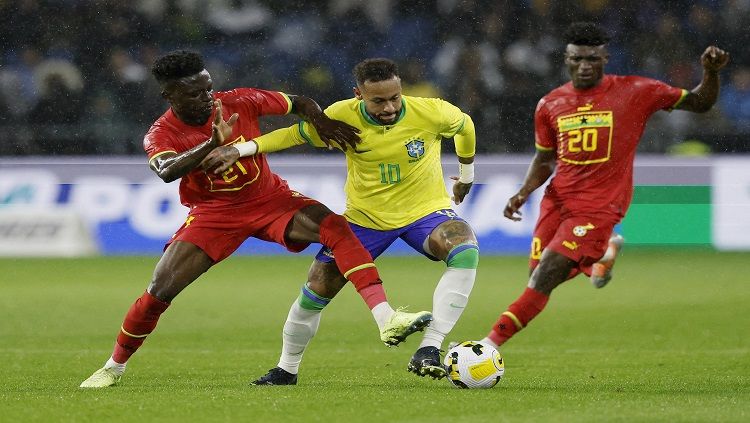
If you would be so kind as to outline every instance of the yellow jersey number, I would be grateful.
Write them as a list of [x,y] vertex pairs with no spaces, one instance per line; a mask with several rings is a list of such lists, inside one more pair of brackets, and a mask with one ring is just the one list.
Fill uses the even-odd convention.
[[598,132],[597,128],[588,128],[584,129],[575,129],[567,132],[568,138],[568,150],[570,153],[587,152],[592,152],[597,150],[597,144]]

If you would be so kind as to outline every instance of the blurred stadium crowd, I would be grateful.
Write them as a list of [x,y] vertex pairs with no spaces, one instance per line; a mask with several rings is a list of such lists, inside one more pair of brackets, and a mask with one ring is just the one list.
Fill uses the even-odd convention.
[[[730,52],[733,58],[724,74],[720,104],[707,114],[696,117],[683,112],[659,113],[650,123],[640,151],[657,152],[702,152],[706,145],[715,153],[750,150],[750,30],[750,0],[443,0],[421,1],[377,0],[0,0],[0,155],[142,154],[141,139],[148,127],[167,108],[148,70],[156,56],[179,47],[203,52],[217,91],[243,85],[311,96],[323,106],[352,95],[351,67],[363,58],[379,56],[392,58],[400,64],[405,94],[421,96],[440,96],[454,103],[475,118],[479,153],[533,152],[533,111],[539,97],[568,79],[562,65],[561,31],[572,20],[593,20],[607,27],[613,37],[608,73],[648,75],[691,90],[701,80],[700,53],[713,43]],[[276,127],[294,121],[291,117],[271,122]]]

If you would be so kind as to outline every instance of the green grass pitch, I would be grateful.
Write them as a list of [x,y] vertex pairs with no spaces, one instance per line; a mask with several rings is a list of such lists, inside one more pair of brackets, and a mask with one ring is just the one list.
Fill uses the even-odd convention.
[[[131,361],[120,385],[106,390],[79,390],[78,384],[106,361],[126,308],[145,289],[157,257],[70,259],[0,259],[0,420],[11,422],[209,421],[302,422],[636,422],[640,421],[691,422],[750,421],[750,254],[626,249],[615,269],[615,279],[606,289],[596,290],[581,276],[558,288],[543,314],[502,349],[507,376],[491,390],[457,390],[444,381],[419,378],[404,369],[420,338],[418,333],[396,349],[381,344],[369,311],[350,286],[325,310],[320,330],[307,351],[297,387],[252,387],[246,383],[276,365],[281,342],[279,334],[289,306],[297,295],[310,262],[310,256],[232,258],[214,268],[179,296],[159,322],[159,327]],[[499,314],[522,291],[526,282],[526,259],[521,257],[483,257],[471,301],[449,340],[481,339]],[[416,257],[384,257],[378,261],[392,305],[408,305],[411,310],[430,309],[432,292],[444,266]]]

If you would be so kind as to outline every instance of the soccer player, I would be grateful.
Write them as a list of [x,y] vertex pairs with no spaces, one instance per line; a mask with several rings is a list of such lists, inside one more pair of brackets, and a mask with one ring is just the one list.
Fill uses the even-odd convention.
[[[251,88],[242,88],[214,93],[211,77],[198,53],[177,50],[156,60],[151,70],[162,90],[162,95],[171,106],[151,127],[144,139],[144,147],[152,170],[166,183],[181,178],[180,195],[182,203],[190,209],[185,222],[166,245],[147,290],[129,309],[117,337],[112,355],[105,365],[81,384],[81,388],[100,388],[114,385],[120,380],[128,360],[154,329],[160,316],[180,292],[210,268],[230,255],[249,237],[275,242],[294,252],[299,252],[314,242],[323,244],[336,254],[338,270],[350,280],[371,309],[376,308],[382,341],[395,343],[430,323],[430,312],[412,313],[396,312],[388,305],[378,272],[371,257],[352,232],[345,219],[318,202],[290,189],[285,181],[271,172],[263,154],[238,160],[221,173],[207,173],[198,166],[208,153],[222,144],[239,145],[260,135],[258,117],[265,115],[282,115],[293,112],[310,122],[326,142],[339,145],[356,144],[356,129],[346,124],[329,119],[310,98]],[[227,121],[223,121],[223,112],[232,115]]]
[[[348,205],[344,214],[354,232],[373,257],[378,258],[398,237],[430,260],[442,260],[448,265],[434,291],[432,312],[434,319],[426,330],[422,341],[408,365],[408,371],[441,379],[445,374],[440,359],[440,347],[446,335],[454,326],[465,308],[474,283],[479,257],[477,240],[470,226],[452,210],[443,175],[440,156],[441,142],[444,138],[454,138],[459,163],[459,174],[452,188],[454,202],[460,205],[471,188],[474,174],[475,132],[471,118],[453,105],[440,99],[403,96],[396,63],[386,59],[367,59],[354,68],[355,83],[354,98],[334,103],[324,111],[331,118],[343,121],[359,129],[361,142],[345,151],[348,174],[345,186]],[[293,303],[283,330],[283,346],[278,366],[253,383],[260,385],[295,384],[303,351],[317,330],[321,311],[347,282],[336,265],[340,256],[324,247],[313,261],[302,295]],[[320,147],[324,146],[318,131],[305,121],[295,126],[275,131],[236,148],[229,146],[214,150],[205,160],[206,167],[220,172],[240,157],[275,151],[307,143]]]
[[[504,210],[504,217],[516,221],[521,219],[520,209],[530,194],[555,173],[544,193],[539,217],[533,235],[530,257],[530,278],[523,294],[503,312],[484,341],[498,347],[523,328],[544,309],[553,290],[559,285],[581,272],[590,275],[595,286],[601,287],[609,280],[617,251],[622,241],[618,235],[610,237],[614,226],[624,217],[631,200],[633,189],[632,173],[635,151],[648,118],[658,110],[680,109],[700,113],[711,109],[719,94],[719,72],[728,62],[729,54],[714,46],[707,47],[700,59],[703,69],[703,78],[700,84],[690,91],[670,86],[657,80],[636,76],[620,76],[605,74],[604,67],[608,61],[607,34],[596,24],[579,22],[571,25],[565,33],[566,48],[564,58],[571,81],[553,90],[539,101],[535,114],[535,142],[537,150],[521,187],[509,200]],[[592,266],[599,266],[599,272],[592,272]]]

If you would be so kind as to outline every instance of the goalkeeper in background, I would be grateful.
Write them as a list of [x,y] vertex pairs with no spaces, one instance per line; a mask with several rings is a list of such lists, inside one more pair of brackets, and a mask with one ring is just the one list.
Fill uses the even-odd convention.
[[[422,341],[406,367],[420,376],[445,377],[440,357],[441,345],[462,314],[474,284],[479,257],[477,239],[470,226],[451,209],[451,199],[446,191],[440,156],[442,139],[454,138],[459,162],[460,177],[454,177],[452,201],[459,205],[470,190],[474,177],[475,130],[471,118],[454,105],[440,99],[403,96],[397,64],[387,59],[368,59],[355,66],[355,98],[337,102],[326,109],[325,114],[359,129],[361,141],[354,147],[339,146],[345,153],[348,173],[345,186],[347,205],[344,215],[356,235],[373,258],[377,258],[399,237],[415,250],[431,260],[445,262],[447,266],[435,289],[433,299],[433,320],[426,330]],[[283,330],[283,346],[278,366],[252,383],[258,385],[295,385],[303,352],[317,330],[322,310],[347,282],[335,264],[335,258],[329,248],[322,248],[315,258],[300,296],[292,305]],[[303,144],[325,147],[314,127],[301,120],[298,125],[278,130],[244,144],[216,148],[202,161],[205,170],[221,173],[241,157],[276,151]]]

